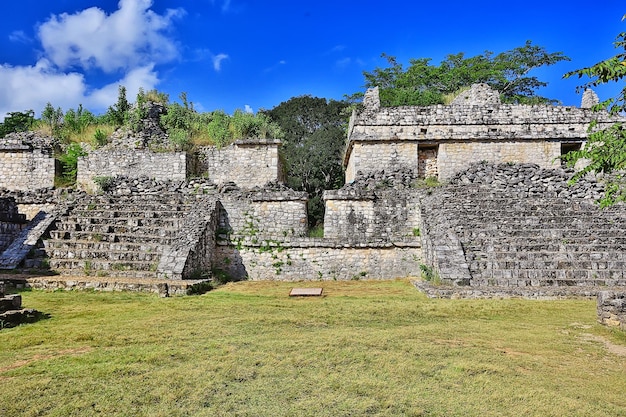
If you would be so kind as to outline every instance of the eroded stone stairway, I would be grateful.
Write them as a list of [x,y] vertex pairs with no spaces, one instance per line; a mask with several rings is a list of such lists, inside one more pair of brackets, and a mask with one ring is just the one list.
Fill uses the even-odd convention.
[[[188,256],[195,248],[194,239],[206,238],[205,234],[214,235],[211,224],[215,205],[207,201],[199,201],[178,193],[165,193],[160,195],[100,196],[86,196],[75,203],[64,216],[60,217],[45,244],[51,269],[65,275],[89,275],[103,277],[152,278],[184,278],[194,266],[188,264]],[[187,250],[176,250],[182,247]]]
[[515,287],[562,286],[626,286],[626,208],[622,205],[601,209],[589,199],[518,195],[514,192],[496,191],[488,186],[471,184],[450,186],[423,199],[423,221],[431,239],[431,255],[438,252],[462,253],[462,259],[454,265],[445,264],[440,268],[443,279],[463,285]]

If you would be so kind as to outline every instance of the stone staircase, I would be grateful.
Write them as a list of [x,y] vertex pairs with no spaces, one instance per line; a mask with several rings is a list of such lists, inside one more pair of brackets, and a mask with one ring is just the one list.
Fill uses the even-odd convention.
[[17,206],[13,198],[0,198],[0,254],[8,247],[25,226],[27,222],[24,214],[19,214]]
[[601,209],[588,199],[520,196],[513,192],[495,191],[486,186],[470,185],[449,186],[423,198],[422,221],[431,241],[431,259],[439,252],[455,249],[452,241],[457,240],[463,252],[466,271],[459,268],[438,267],[442,280],[474,286],[522,287],[563,286],[626,286],[626,207],[622,205]]
[[150,279],[167,277],[160,265],[163,253],[169,251],[186,233],[190,225],[185,223],[191,212],[199,207],[196,202],[181,194],[175,193],[165,193],[161,195],[99,196],[86,196],[75,203],[66,214],[58,219],[54,228],[50,233],[51,238],[44,242],[51,269],[65,275],[86,275],[102,277],[116,277]]

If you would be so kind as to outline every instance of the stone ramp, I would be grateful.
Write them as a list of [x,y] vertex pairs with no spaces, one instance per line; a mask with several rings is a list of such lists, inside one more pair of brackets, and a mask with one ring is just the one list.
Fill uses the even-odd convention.
[[[205,266],[210,272],[210,263],[200,266],[192,255],[198,251],[197,244],[209,234],[214,239],[216,216],[216,201],[210,197],[198,198],[177,193],[163,193],[159,195],[86,196],[78,200],[57,220],[55,229],[50,232],[51,238],[44,242],[51,269],[63,275],[148,279],[168,278],[173,279],[189,278],[194,270]],[[213,246],[201,244],[197,258],[211,258]],[[163,253],[168,253],[168,262],[163,266]],[[176,255],[172,258],[172,248],[178,248]]]
[[[552,190],[541,194],[536,182],[520,176],[516,181],[532,183],[533,195],[522,194],[517,190],[502,190],[482,184],[452,185],[432,192],[422,198],[422,218],[427,262],[432,265],[444,282],[475,287],[521,288],[534,287],[626,287],[626,206],[622,205],[601,209],[588,198],[578,198],[571,195],[560,197]],[[450,252],[456,254],[456,259],[449,257]]]
[[28,224],[5,250],[0,255],[0,270],[8,270],[17,268],[19,264],[23,261],[32,250],[37,247],[37,243],[56,219],[60,212],[51,213],[40,211]]

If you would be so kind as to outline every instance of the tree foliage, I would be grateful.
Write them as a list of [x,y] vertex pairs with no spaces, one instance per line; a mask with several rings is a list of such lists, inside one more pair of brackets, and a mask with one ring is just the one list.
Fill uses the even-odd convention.
[[[364,72],[366,87],[380,87],[381,104],[385,106],[415,105],[420,106],[444,104],[446,96],[457,93],[461,89],[476,83],[485,83],[500,92],[502,101],[506,103],[534,104],[545,103],[554,103],[558,101],[537,95],[537,90],[548,84],[529,74],[534,69],[555,64],[570,59],[561,52],[550,53],[543,47],[534,45],[528,40],[525,45],[496,55],[489,51],[473,57],[467,57],[462,53],[448,55],[438,66],[431,64],[431,58],[411,59],[407,69],[392,56],[381,54],[387,61],[388,67],[375,69],[371,72]],[[359,97],[359,93],[350,97],[354,99]]]
[[10,133],[21,132],[29,130],[32,126],[35,120],[34,117],[34,110],[28,110],[23,112],[9,112],[5,118],[3,123],[0,123],[0,137],[3,137]]
[[[626,171],[626,128],[623,120],[599,130],[597,122],[591,122],[588,139],[581,150],[568,153],[564,158],[571,166],[582,158],[589,162],[587,166],[576,173],[573,179],[575,181],[590,172],[608,174],[606,178],[604,195],[600,202],[601,206],[608,206],[620,201],[626,201],[626,180],[624,172]],[[626,77],[626,32],[622,32],[617,36],[614,44],[616,48],[622,50],[613,57],[597,63],[591,66],[564,74],[565,78],[576,76],[580,78],[587,77],[591,80],[577,88],[579,90],[610,83],[619,82]],[[594,111],[607,111],[612,115],[624,115],[626,111],[626,86],[622,85],[622,89],[617,96],[601,102],[594,107]],[[626,19],[626,14],[622,19]]]
[[308,209],[309,213],[309,223],[312,227],[323,221],[324,205],[322,198],[322,190],[339,188],[343,183],[342,157],[345,141],[345,129],[347,122],[345,110],[348,106],[347,102],[307,96],[301,96],[287,100],[265,113],[279,125],[284,134],[282,150],[283,159],[286,165],[287,184],[294,189],[308,192],[310,196]]

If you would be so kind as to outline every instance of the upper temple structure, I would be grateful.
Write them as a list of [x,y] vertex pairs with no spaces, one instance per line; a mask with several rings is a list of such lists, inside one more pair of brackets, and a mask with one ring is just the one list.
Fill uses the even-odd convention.
[[[497,163],[534,163],[543,168],[557,167],[562,154],[579,148],[587,138],[589,123],[593,120],[598,120],[600,128],[611,123],[608,113],[593,112],[588,104],[582,108],[563,106],[502,104],[498,93],[485,84],[475,84],[468,90],[457,96],[450,105],[386,107],[381,107],[377,88],[368,90],[363,101],[364,108],[352,115],[348,135],[348,142],[344,160],[346,172],[346,182],[353,182],[358,171],[367,172],[394,167],[408,167],[419,177],[436,177],[441,180],[447,180],[457,172],[467,168],[473,163],[485,161]],[[589,102],[589,91],[584,98],[585,103]]]

